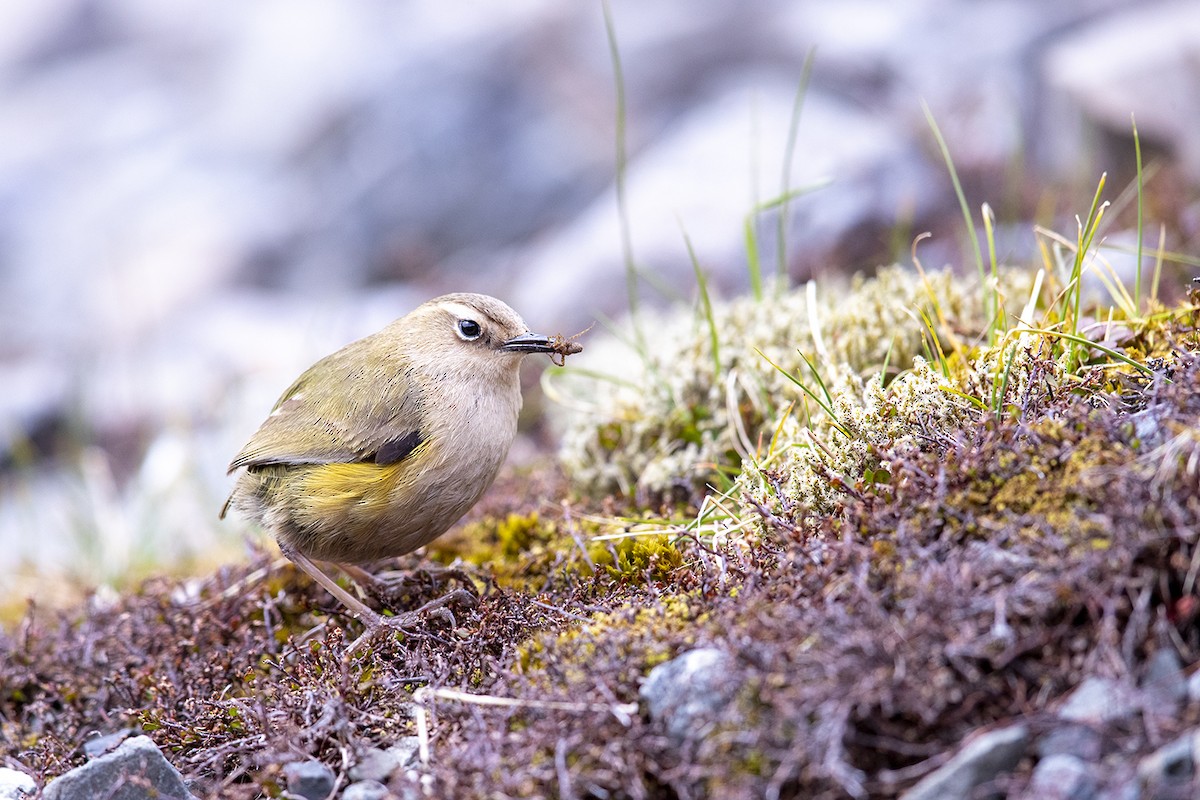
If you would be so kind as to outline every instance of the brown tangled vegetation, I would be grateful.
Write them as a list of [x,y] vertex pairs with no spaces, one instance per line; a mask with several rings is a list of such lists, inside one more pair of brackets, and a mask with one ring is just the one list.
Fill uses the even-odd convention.
[[[282,764],[315,757],[334,769],[343,788],[362,753],[417,731],[415,693],[428,723],[429,762],[393,776],[393,790],[421,785],[441,797],[517,796],[658,798],[895,796],[938,765],[974,730],[1016,720],[1047,728],[1062,697],[1089,674],[1138,682],[1155,650],[1171,647],[1186,665],[1200,660],[1200,600],[1195,581],[1200,555],[1200,362],[1194,325],[1181,323],[1152,372],[1055,388],[1034,376],[1006,414],[982,412],[955,434],[934,430],[887,453],[889,480],[842,484],[846,499],[839,515],[812,515],[782,495],[761,508],[758,532],[738,541],[713,542],[669,525],[655,536],[599,537],[599,523],[574,504],[530,508],[529,475],[501,485],[472,520],[428,549],[427,557],[462,566],[481,595],[479,605],[396,638],[381,638],[350,661],[342,656],[357,626],[301,574],[264,553],[202,581],[151,580],[136,593],[63,612],[30,611],[17,629],[0,637],[0,751],[3,761],[48,779],[86,760],[79,748],[89,737],[131,726],[150,734],[202,798],[277,796],[283,791]],[[715,646],[731,657],[725,676],[730,697],[700,734],[681,741],[639,707],[638,689],[650,668],[697,646]],[[1200,705],[1171,718],[1137,716],[1106,734],[1106,752],[1134,759],[1200,722]],[[410,608],[445,591],[444,581],[419,571],[387,604]],[[1016,796],[1032,768],[1028,758],[1000,790]],[[563,496],[564,486],[550,479],[534,496]],[[465,696],[500,698],[501,705],[464,702]],[[429,564],[411,556],[400,567]]]

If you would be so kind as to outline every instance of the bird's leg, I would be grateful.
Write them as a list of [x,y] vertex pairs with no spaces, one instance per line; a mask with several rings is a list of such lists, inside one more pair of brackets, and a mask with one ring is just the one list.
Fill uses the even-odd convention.
[[354,564],[338,563],[339,568],[371,594],[390,603],[403,596],[406,591],[420,582],[422,578],[427,578],[436,583],[444,583],[452,580],[457,581],[470,592],[474,593],[474,585],[470,577],[460,569],[438,565],[423,566],[413,570],[391,570],[378,574],[374,574]]
[[285,551],[285,555],[338,600],[370,630],[374,630],[385,624],[384,617],[371,609],[339,585],[326,573],[311,560],[297,552]]
[[[286,555],[312,578],[325,588],[365,625],[366,630],[347,650],[347,656],[351,655],[362,645],[368,641],[382,629],[395,630],[414,625],[426,618],[436,617],[445,620],[452,626],[457,625],[454,616],[446,606],[457,601],[471,607],[477,604],[477,598],[471,593],[463,589],[458,589],[427,603],[415,610],[391,616],[384,616],[371,609],[339,585],[311,560],[299,553],[285,551]],[[354,568],[359,572],[370,575],[359,568]],[[351,578],[358,579],[350,570]]]

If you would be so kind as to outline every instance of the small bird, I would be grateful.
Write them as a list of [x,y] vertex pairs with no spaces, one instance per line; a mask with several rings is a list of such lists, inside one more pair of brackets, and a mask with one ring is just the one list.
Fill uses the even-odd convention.
[[283,553],[348,607],[367,627],[366,637],[384,625],[403,626],[461,596],[473,597],[462,589],[410,613],[384,618],[336,583],[314,561],[332,562],[360,583],[372,580],[357,564],[409,553],[439,536],[472,507],[493,482],[514,439],[522,400],[518,368],[525,354],[545,353],[562,358],[583,349],[571,340],[531,333],[522,318],[504,302],[485,295],[461,293],[434,298],[378,332],[350,344],[309,367],[283,394],[263,424],[229,465],[229,474],[244,468],[221,512],[222,519],[231,507],[274,533]]

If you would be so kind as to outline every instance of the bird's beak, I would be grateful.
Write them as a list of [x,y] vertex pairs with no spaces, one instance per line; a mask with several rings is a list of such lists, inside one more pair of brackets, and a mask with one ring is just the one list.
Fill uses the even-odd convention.
[[554,351],[550,337],[540,334],[528,332],[512,338],[503,343],[499,349],[506,352],[527,353],[549,353]]

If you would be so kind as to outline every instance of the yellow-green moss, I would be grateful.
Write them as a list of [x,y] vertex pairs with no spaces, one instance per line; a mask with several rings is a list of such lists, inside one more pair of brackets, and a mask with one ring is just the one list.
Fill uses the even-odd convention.
[[674,634],[691,630],[701,622],[690,598],[684,595],[669,595],[659,599],[654,607],[635,607],[628,604],[592,616],[587,622],[555,633],[536,636],[518,648],[515,662],[526,675],[533,676],[545,669],[548,664],[554,665],[554,676],[545,679],[568,684],[582,680],[593,664],[598,652],[603,649],[609,658],[618,658],[622,664],[633,665],[642,673],[671,658],[674,653],[667,640],[679,641]]
[[589,547],[589,555],[596,567],[604,570],[612,577],[626,581],[637,580],[647,576],[654,580],[664,581],[670,579],[672,571],[683,565],[683,555],[674,543],[674,537],[666,534],[628,536],[605,540],[593,540]]
[[589,578],[597,571],[617,580],[635,583],[645,580],[668,581],[673,571],[685,565],[684,556],[671,536],[665,534],[633,535],[599,538],[603,531],[600,523],[587,519],[573,521],[574,535],[561,522],[548,520],[535,513],[510,514],[502,518],[488,518],[468,524],[430,544],[427,552],[432,559],[448,564],[458,560],[486,569],[490,578],[505,588],[540,591],[551,581],[575,578]]
[[524,588],[532,581],[544,582],[558,553],[569,554],[574,545],[570,537],[565,537],[555,523],[541,518],[537,512],[526,514],[511,513],[501,518],[489,517],[465,525],[427,545],[427,552],[431,559],[448,564],[458,560],[479,567],[486,567],[497,584],[510,588]]

